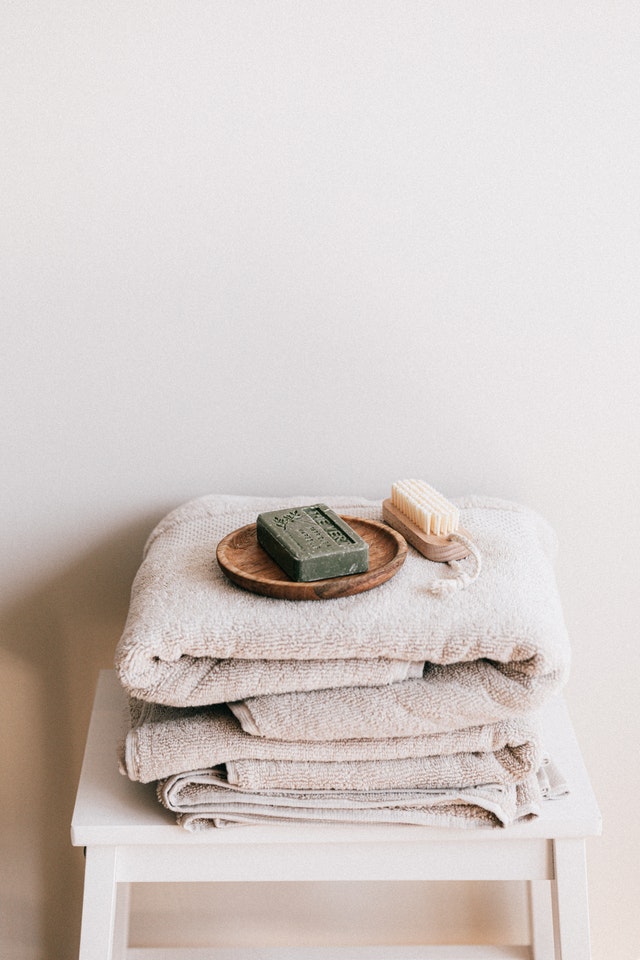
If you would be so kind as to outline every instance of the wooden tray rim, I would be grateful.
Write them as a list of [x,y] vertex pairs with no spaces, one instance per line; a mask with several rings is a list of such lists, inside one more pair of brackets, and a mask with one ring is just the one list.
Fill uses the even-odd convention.
[[[301,600],[328,599],[349,596],[375,588],[393,577],[404,563],[408,550],[408,544],[403,535],[382,521],[365,518],[340,515],[344,521],[353,526],[364,539],[368,539],[362,528],[373,536],[382,537],[395,543],[395,553],[389,561],[365,572],[313,581],[294,581],[282,570],[282,578],[258,577],[246,572],[243,568],[223,557],[225,549],[232,538],[256,529],[256,522],[247,524],[232,531],[222,538],[216,547],[216,559],[223,573],[234,583],[247,591],[277,599]],[[264,550],[256,540],[258,550]]]

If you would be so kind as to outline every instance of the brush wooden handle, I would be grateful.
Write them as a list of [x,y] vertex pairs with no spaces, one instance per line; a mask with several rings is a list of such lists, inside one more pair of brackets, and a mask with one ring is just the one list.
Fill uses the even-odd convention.
[[[444,562],[463,559],[469,555],[469,550],[462,543],[427,533],[419,528],[395,507],[390,499],[385,499],[382,505],[383,518],[387,524],[404,536],[407,541],[425,557],[436,562]],[[466,537],[472,539],[471,535],[462,528],[458,528],[457,532]]]

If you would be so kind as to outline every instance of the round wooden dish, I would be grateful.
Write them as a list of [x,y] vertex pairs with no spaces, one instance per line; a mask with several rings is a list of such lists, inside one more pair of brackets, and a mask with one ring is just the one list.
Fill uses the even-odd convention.
[[295,600],[325,599],[348,596],[369,590],[388,580],[400,569],[407,555],[408,547],[403,536],[381,522],[346,516],[342,518],[369,544],[369,570],[362,573],[308,582],[293,581],[287,575],[258,543],[255,523],[244,526],[227,535],[219,542],[216,553],[218,564],[229,579],[239,586],[252,592],[276,598]]

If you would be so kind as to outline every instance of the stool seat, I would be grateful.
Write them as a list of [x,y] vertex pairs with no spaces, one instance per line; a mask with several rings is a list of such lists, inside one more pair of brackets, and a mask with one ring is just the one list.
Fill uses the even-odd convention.
[[[240,960],[280,958],[350,960],[446,960],[499,960],[588,960],[590,954],[585,839],[601,832],[601,818],[563,700],[553,700],[544,711],[544,742],[570,786],[570,794],[544,803],[541,817],[504,828],[461,829],[400,825],[304,823],[260,825],[189,832],[176,824],[174,816],[157,801],[154,784],[133,783],[117,770],[117,746],[126,725],[127,698],[113,671],[104,670],[99,677],[71,827],[72,845],[86,847],[86,858],[80,960]],[[516,880],[529,882],[532,938],[529,946],[422,946],[325,948],[241,950],[129,948],[128,943],[128,885],[135,882],[292,881]]]

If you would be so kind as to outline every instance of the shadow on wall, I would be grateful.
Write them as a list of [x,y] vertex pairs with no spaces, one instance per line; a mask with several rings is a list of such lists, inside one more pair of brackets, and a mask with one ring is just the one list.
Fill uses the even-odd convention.
[[78,953],[84,867],[82,851],[70,846],[70,823],[98,671],[113,666],[113,654],[126,617],[132,581],[139,565],[145,540],[163,514],[143,518],[121,530],[0,613],[0,669],[2,692],[0,702],[4,775],[1,780],[0,799],[3,816],[0,831],[0,847],[3,869],[0,881],[0,899],[3,903],[0,954],[18,960],[72,960]]

